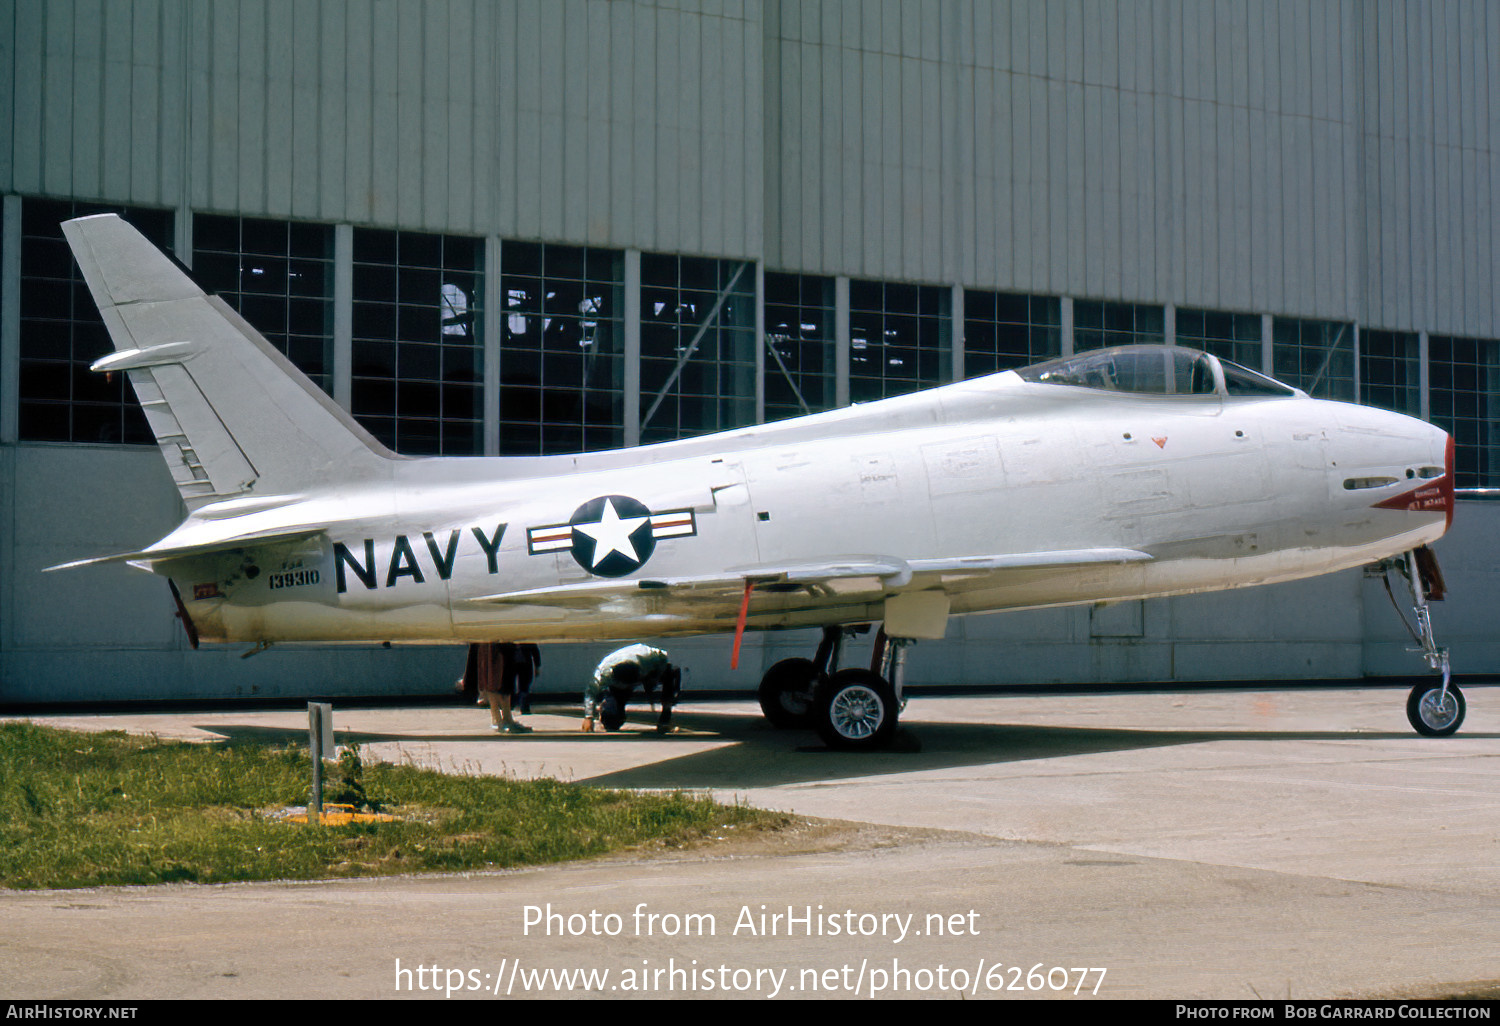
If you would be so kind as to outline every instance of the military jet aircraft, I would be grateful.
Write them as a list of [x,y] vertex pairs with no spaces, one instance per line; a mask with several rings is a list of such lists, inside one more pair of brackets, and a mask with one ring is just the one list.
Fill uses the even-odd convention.
[[[902,705],[902,656],[909,641],[942,638],[949,616],[1203,592],[1292,580],[1380,562],[1408,581],[1429,665],[1443,675],[1412,690],[1407,713],[1423,734],[1456,731],[1465,707],[1432,634],[1425,603],[1441,582],[1427,545],[1443,535],[1453,516],[1453,443],[1440,428],[1391,412],[1323,400],[1211,355],[1181,347],[1143,346],[1098,350],[904,396],[791,420],[628,450],[541,457],[405,458],[385,449],[219,298],[209,296],[117,215],[69,220],[63,228],[117,350],[92,367],[128,375],[189,513],[180,526],[148,548],[65,565],[126,562],[168,578],[191,637],[217,642],[597,642],[733,631],[735,659],[744,630],[824,627],[817,657],[778,662],[761,681],[761,707],[776,725],[812,724],[836,748],[877,748],[891,741]],[[876,668],[838,668],[838,652],[850,631],[879,622]]]

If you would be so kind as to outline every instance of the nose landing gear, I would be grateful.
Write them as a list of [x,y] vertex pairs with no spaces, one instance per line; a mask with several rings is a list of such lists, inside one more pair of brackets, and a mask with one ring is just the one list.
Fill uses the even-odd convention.
[[1437,647],[1432,628],[1429,599],[1440,600],[1444,593],[1444,586],[1435,555],[1424,546],[1406,553],[1402,558],[1388,561],[1384,566],[1386,589],[1390,593],[1389,575],[1392,569],[1398,570],[1408,585],[1417,624],[1417,630],[1408,629],[1421,647],[1420,651],[1432,671],[1441,673],[1441,682],[1425,681],[1412,689],[1407,700],[1407,715],[1412,726],[1419,734],[1436,737],[1452,735],[1460,728],[1466,713],[1466,703],[1460,688],[1452,683],[1448,649]]

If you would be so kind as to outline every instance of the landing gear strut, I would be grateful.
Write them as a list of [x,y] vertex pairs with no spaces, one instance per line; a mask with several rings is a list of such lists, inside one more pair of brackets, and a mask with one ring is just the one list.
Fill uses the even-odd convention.
[[838,667],[846,639],[869,630],[868,624],[851,627],[827,626],[814,659],[792,658],[776,662],[763,677],[758,693],[762,710],[773,726],[780,728],[814,728],[829,747],[842,750],[868,750],[888,747],[895,734],[900,712],[903,707],[902,689],[905,651],[911,640],[887,638],[883,631],[878,633],[871,668]]
[[1452,683],[1448,649],[1436,646],[1428,601],[1443,598],[1443,583],[1434,555],[1425,546],[1385,565],[1386,585],[1389,592],[1389,572],[1393,568],[1398,570],[1408,585],[1418,628],[1412,632],[1430,669],[1441,674],[1441,682],[1426,681],[1413,688],[1407,700],[1407,718],[1417,732],[1426,736],[1448,736],[1459,730],[1466,712],[1466,703],[1460,688]]
[[837,668],[845,639],[868,630],[868,624],[854,627],[826,626],[814,659],[792,658],[779,661],[770,668],[764,676],[759,687],[759,700],[763,712],[773,726],[780,729],[804,729],[814,726],[813,710],[817,688]]

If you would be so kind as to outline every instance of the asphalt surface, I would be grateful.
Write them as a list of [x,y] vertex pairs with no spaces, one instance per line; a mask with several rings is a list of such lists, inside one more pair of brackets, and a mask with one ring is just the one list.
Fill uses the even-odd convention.
[[[1456,738],[1422,739],[1406,726],[1402,689],[1333,689],[913,697],[894,751],[861,756],[827,752],[810,733],[771,731],[750,702],[685,704],[676,736],[651,734],[644,715],[619,735],[578,734],[576,709],[540,709],[531,736],[491,736],[484,710],[458,707],[334,709],[338,741],[359,740],[367,757],[414,762],[453,772],[545,776],[611,786],[710,790],[723,799],[874,827],[801,826],[778,838],[691,853],[487,874],[317,883],[0,892],[0,996],[14,998],[410,998],[558,996],[1057,998],[1319,998],[1434,995],[1495,987],[1500,960],[1500,689],[1469,688],[1469,720]],[[305,710],[36,716],[35,720],[82,729],[122,729],[183,738],[306,738]]]

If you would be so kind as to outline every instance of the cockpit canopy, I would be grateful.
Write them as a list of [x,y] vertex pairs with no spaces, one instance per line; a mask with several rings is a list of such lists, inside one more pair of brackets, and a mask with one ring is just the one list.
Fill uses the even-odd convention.
[[1180,396],[1221,394],[1231,396],[1294,396],[1295,390],[1262,374],[1197,350],[1165,345],[1142,345],[1100,349],[1020,368],[1017,372],[1026,381],[1129,393]]

